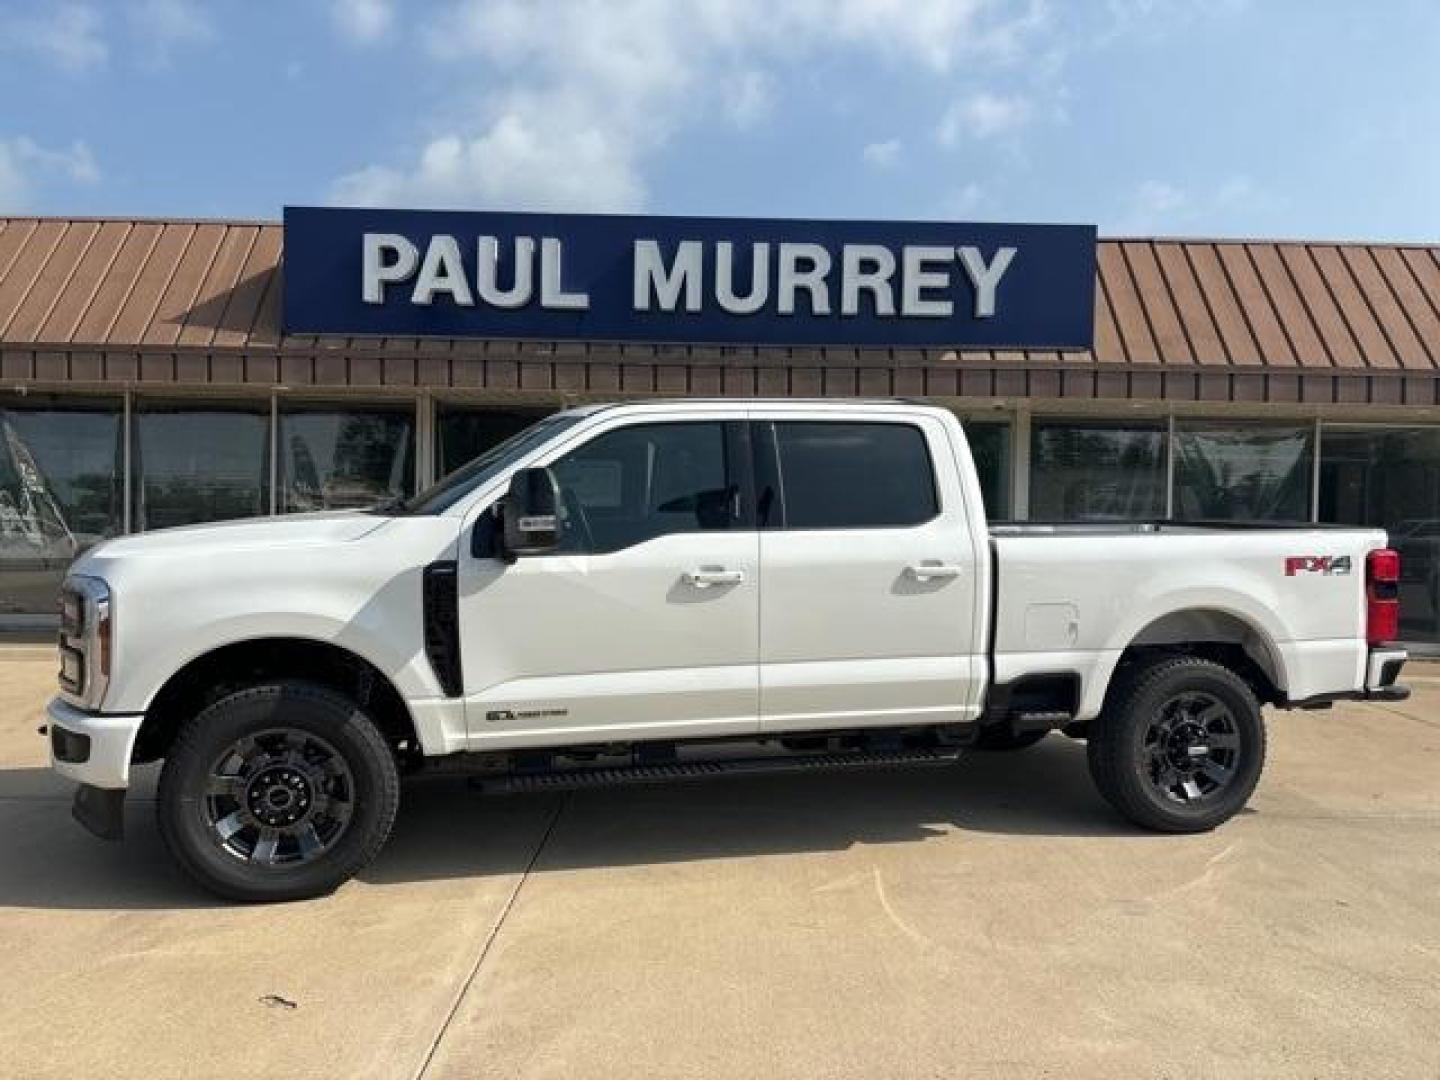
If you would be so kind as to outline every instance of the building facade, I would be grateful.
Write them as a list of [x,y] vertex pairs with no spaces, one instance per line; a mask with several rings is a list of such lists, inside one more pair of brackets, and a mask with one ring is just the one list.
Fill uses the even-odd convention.
[[0,623],[41,625],[53,619],[57,581],[78,552],[106,537],[210,520],[366,505],[417,490],[534,419],[574,402],[654,396],[920,396],[952,409],[966,421],[992,518],[1053,521],[1187,519],[1333,522],[1384,526],[1403,555],[1402,633],[1413,645],[1440,645],[1440,246],[1220,240],[1103,239],[1094,247],[1093,346],[1082,350],[919,347],[902,341],[867,347],[626,343],[462,337],[317,336],[282,333],[282,227],[274,222],[0,218]]

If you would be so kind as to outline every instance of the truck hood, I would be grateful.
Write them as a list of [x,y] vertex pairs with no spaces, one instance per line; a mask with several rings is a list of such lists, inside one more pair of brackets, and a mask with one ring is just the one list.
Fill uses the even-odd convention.
[[357,540],[384,526],[389,518],[360,511],[327,511],[268,518],[245,519],[200,525],[169,528],[107,541],[92,549],[75,565],[75,572],[84,574],[87,563],[131,558],[172,557],[181,553],[212,553],[220,551],[289,548],[301,546],[329,545]]

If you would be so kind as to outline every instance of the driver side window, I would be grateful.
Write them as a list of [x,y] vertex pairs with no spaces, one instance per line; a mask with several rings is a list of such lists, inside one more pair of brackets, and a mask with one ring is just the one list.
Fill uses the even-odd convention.
[[729,459],[724,423],[714,422],[644,424],[617,429],[593,439],[550,466],[561,488],[563,525],[560,551],[573,554],[613,552],[666,534],[732,528],[736,520],[739,490],[735,482],[736,469]]

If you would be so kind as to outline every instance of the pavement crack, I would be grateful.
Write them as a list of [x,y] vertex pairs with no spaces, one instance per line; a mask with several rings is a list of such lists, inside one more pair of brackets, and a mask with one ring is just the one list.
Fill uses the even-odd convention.
[[524,869],[513,886],[483,943],[472,967],[460,986],[413,1079],[423,1080],[433,1062],[441,1043],[452,1025],[460,1007],[477,977],[492,947],[556,827],[571,796],[567,793],[559,799],[542,835]]

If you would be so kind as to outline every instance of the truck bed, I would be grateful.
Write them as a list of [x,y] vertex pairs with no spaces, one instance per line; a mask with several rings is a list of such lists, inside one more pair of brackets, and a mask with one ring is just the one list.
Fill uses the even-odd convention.
[[1386,546],[1386,533],[1377,529],[1296,524],[1149,521],[1134,523],[1001,523],[990,527],[990,546],[994,554],[993,639],[995,678],[999,684],[1043,672],[1077,672],[1082,677],[1080,716],[1094,716],[1101,706],[1110,675],[1124,650],[1132,646],[1177,644],[1190,640],[1230,641],[1244,650],[1292,700],[1305,699],[1366,684],[1365,582],[1367,553]]
[[1327,531],[1346,531],[1364,527],[1325,523],[1295,522],[1261,522],[1218,520],[1164,521],[1157,520],[1133,522],[1053,522],[1036,521],[992,523],[988,528],[992,536],[1026,536],[1075,535],[1108,536],[1167,534],[1178,535],[1210,534],[1219,531],[1270,532],[1322,530]]

